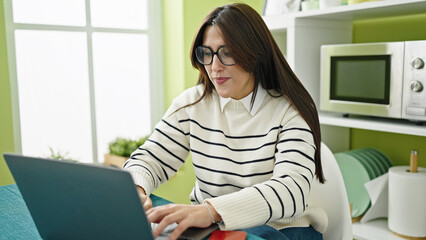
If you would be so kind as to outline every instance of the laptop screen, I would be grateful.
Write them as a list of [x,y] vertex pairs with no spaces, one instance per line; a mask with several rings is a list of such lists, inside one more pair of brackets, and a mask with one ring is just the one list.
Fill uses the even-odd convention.
[[150,227],[145,215],[133,181],[129,173],[120,169],[46,159],[10,154],[4,154],[5,159],[29,210],[41,237],[45,239],[138,239],[149,240],[153,239]]

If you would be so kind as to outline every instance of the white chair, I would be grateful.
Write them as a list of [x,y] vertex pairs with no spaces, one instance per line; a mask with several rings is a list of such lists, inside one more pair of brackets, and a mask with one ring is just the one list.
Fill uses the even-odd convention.
[[328,226],[323,236],[324,240],[346,240],[353,239],[352,228],[352,223],[346,190],[340,169],[332,152],[324,143],[321,143],[321,155],[323,172],[326,180],[325,184],[320,184],[317,179],[312,184],[310,196],[308,202],[310,206],[319,206],[326,212],[328,219]]

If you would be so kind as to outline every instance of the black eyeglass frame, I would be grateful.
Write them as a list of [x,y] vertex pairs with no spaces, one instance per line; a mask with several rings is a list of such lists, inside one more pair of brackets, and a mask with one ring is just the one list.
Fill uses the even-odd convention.
[[[229,64],[225,64],[222,59],[219,53],[220,50],[225,48],[225,46],[220,46],[215,53],[210,47],[204,46],[198,46],[196,49],[195,53],[196,53],[197,60],[200,64],[204,65],[208,65],[212,64],[214,56],[215,54],[219,60],[223,65],[227,66],[231,66],[236,64],[235,60],[233,58],[234,62],[235,63]],[[212,54],[211,61],[208,63],[203,63],[201,60],[200,62],[200,57],[198,55],[198,51],[199,49],[203,49],[205,48],[210,50]]]

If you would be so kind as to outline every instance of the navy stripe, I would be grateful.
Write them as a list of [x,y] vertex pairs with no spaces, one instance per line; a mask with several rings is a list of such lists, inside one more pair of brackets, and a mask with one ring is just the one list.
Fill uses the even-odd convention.
[[168,153],[183,163],[186,162],[183,159],[177,156],[162,145],[158,142],[150,139],[147,139],[147,141],[151,142],[157,145],[167,152]]
[[305,199],[303,191],[299,184],[291,177],[290,178],[292,179],[299,189],[302,197],[303,207],[303,211],[305,211]]
[[140,153],[133,153],[130,157],[130,159],[136,159],[133,157],[138,156],[142,156],[146,154],[142,153],[138,152]]
[[196,176],[197,180],[207,185],[209,185],[219,187],[224,187],[229,186],[234,187],[239,189],[243,189],[245,187],[235,185],[228,183],[223,184],[213,183],[209,181],[205,181]]
[[243,151],[255,151],[260,149],[266,146],[273,145],[277,143],[275,142],[270,142],[262,145],[262,146],[254,148],[242,149],[237,149],[231,148],[224,144],[217,143],[206,141],[192,134],[190,134],[190,136],[204,143],[212,145],[221,146],[226,148],[232,151],[242,152]]
[[282,216],[279,218],[283,218],[284,216],[284,212],[285,214],[284,209],[284,205],[278,193],[277,192],[273,187],[268,184],[265,184],[272,189],[276,195],[279,201],[282,208]]
[[166,123],[168,126],[183,134],[183,135],[187,135],[190,133],[186,133],[184,132],[180,129],[179,129],[166,121],[163,119],[162,118],[162,122]]
[[[137,156],[143,156],[147,154],[142,153],[138,152],[140,153],[135,153],[130,156],[130,159],[135,160],[141,161],[142,160],[135,157]],[[126,162],[123,167],[123,170],[124,168],[127,164],[129,162]],[[161,182],[161,178],[158,176],[157,176],[159,179]],[[151,172],[149,169],[148,170],[147,168],[148,172],[152,173]]]
[[305,175],[301,174],[300,174],[306,181],[308,183],[309,187],[310,190],[311,188],[311,184],[309,180]]
[[213,172],[218,173],[229,175],[237,176],[242,177],[252,177],[257,176],[268,175],[273,173],[273,171],[263,172],[249,174],[243,175],[244,174],[239,174],[232,172],[223,171],[212,169],[198,165],[197,165],[193,163],[193,166],[198,168]]
[[313,162],[314,162],[314,159],[308,155],[301,151],[296,149],[288,149],[290,150],[286,150],[279,152],[282,153],[296,152],[302,155],[307,158]]
[[[278,179],[272,179],[270,180],[275,181],[283,185],[288,191],[291,197],[292,198],[294,211],[292,215],[290,216],[293,217],[295,215],[296,211],[296,203],[293,195],[289,188],[283,183],[282,182],[277,180]],[[288,175],[284,175],[279,178],[285,178],[290,176]]]
[[159,132],[167,138],[172,141],[176,144],[178,145],[187,151],[189,151],[189,149],[183,145],[172,138],[166,134],[162,132],[162,131],[157,128],[154,128],[156,129],[154,130]]
[[300,142],[307,142],[303,139],[297,138],[288,138],[290,139],[285,139],[278,142],[278,143],[282,143],[291,141]]
[[[139,148],[139,150],[143,150],[147,152],[158,161],[162,164],[161,165],[165,166],[169,168],[175,172],[178,171],[171,166],[167,164],[163,161],[161,160],[150,151],[146,149]],[[164,168],[161,166],[160,166],[162,169],[165,175],[167,180],[169,179],[168,175]]]
[[197,197],[196,194],[196,189],[194,186],[193,191],[193,196],[194,196],[197,203],[201,203],[200,202]]
[[255,186],[253,186],[261,195],[267,204],[269,208],[269,212],[270,216],[269,217],[265,223],[265,224],[268,223],[272,216],[272,209],[269,203],[266,199],[262,192]]
[[277,145],[281,143],[288,142],[303,142],[307,144],[313,148],[315,151],[316,149],[316,147],[307,142],[303,139],[297,138],[293,138],[291,139],[285,139],[278,142]]
[[285,161],[276,162],[275,165],[275,166],[279,164],[286,163],[288,163],[296,165],[304,168],[308,170],[313,178],[313,176],[314,176],[310,168],[306,167],[306,166],[299,163],[287,160],[283,160]]
[[312,131],[310,129],[302,128],[288,128],[290,129],[285,129],[280,131],[280,134],[285,132],[288,131],[296,130],[300,131],[304,131],[308,132],[312,134]]
[[[128,168],[135,166],[141,167],[147,170],[147,171],[150,175],[152,179],[153,182],[155,182],[154,179],[154,177],[150,170],[145,166],[142,165],[138,163],[134,163],[130,165],[129,164]],[[157,176],[157,177],[161,183],[161,179],[160,176]],[[134,160],[139,160],[137,159],[131,159]]]
[[218,197],[216,196],[214,196],[209,193],[206,191],[200,188],[199,189],[201,192],[206,194],[212,198],[214,197]]
[[183,119],[178,121],[180,122],[178,123],[187,122],[189,121],[194,123],[197,125],[201,128],[205,130],[215,132],[222,133],[226,138],[235,139],[254,138],[258,138],[267,136],[271,131],[276,130],[282,127],[283,126],[279,126],[271,128],[266,134],[253,135],[241,136],[232,136],[225,134],[222,130],[209,128],[203,126],[199,123],[196,121],[192,119]]
[[191,149],[191,152],[194,153],[201,155],[205,157],[210,158],[227,161],[237,164],[242,165],[254,163],[261,162],[269,161],[274,159],[274,156],[266,158],[252,160],[241,162],[236,161],[229,158],[221,157],[217,156],[209,155],[193,149]]
[[122,169],[124,169],[127,165],[129,162],[127,159],[126,162],[123,164]]

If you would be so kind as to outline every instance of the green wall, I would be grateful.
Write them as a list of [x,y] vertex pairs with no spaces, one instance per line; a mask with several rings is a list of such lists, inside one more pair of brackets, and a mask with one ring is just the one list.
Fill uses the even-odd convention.
[[3,1],[0,1],[0,156],[0,186],[15,183],[4,160],[3,155],[4,152],[14,152],[13,126],[12,119],[12,112],[10,90],[9,74],[7,54],[6,37],[4,13],[4,5]]
[[419,152],[419,166],[426,167],[426,137],[405,135],[406,134],[398,134],[383,132],[363,130],[361,129],[351,129],[351,148],[355,149],[365,147],[371,147],[375,148],[384,153],[390,158],[395,165],[409,165],[410,153],[412,149],[417,149]]
[[162,0],[162,12],[163,44],[163,52],[164,74],[164,80],[166,103],[166,107],[170,105],[174,97],[175,97],[186,88],[184,81],[185,77],[184,66],[184,39],[182,34],[184,27],[183,20],[184,22],[183,11],[183,0]]
[[[365,20],[355,21],[353,25],[353,43],[397,41],[426,40],[426,13],[420,14],[392,17],[380,18],[369,20]],[[365,147],[373,147],[383,152],[392,160],[395,165],[409,165],[409,157],[412,149],[417,149],[419,152],[419,166],[426,167],[426,137],[408,135],[358,129],[351,129],[350,147],[353,149]]]

